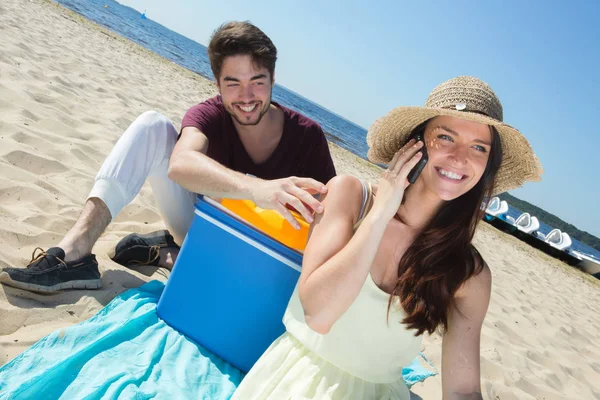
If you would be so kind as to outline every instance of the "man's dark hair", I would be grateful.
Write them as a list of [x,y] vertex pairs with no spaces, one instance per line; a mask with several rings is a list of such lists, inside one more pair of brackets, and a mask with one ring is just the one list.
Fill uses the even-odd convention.
[[272,80],[277,56],[277,49],[267,35],[254,25],[247,21],[241,22],[234,21],[225,23],[213,32],[208,48],[208,54],[213,74],[218,83],[220,76],[224,59],[229,56],[242,55],[249,55],[257,67],[265,67],[269,72]]

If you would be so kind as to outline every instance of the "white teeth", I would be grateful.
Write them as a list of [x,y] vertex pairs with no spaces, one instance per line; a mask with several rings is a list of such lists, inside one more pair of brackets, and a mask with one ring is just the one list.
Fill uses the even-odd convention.
[[246,106],[239,106],[240,108],[241,109],[246,112],[250,112],[254,110],[256,106],[256,104],[252,104],[254,105]]
[[457,174],[453,172],[447,171],[440,168],[439,171],[441,174],[451,179],[457,180],[461,180],[462,179],[464,175]]

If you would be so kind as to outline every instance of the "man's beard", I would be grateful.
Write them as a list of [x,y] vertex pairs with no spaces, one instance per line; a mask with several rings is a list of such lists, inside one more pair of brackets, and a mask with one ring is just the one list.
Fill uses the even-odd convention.
[[238,117],[235,112],[235,104],[229,107],[225,107],[227,111],[234,120],[239,124],[243,126],[254,126],[259,124],[263,117],[268,111],[271,103],[271,96],[269,96],[268,100],[260,111],[258,117],[255,121],[244,121],[239,118]]

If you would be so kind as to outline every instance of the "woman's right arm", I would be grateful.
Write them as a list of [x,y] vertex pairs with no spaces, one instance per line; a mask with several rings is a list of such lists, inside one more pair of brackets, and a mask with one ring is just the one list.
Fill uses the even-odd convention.
[[306,322],[310,328],[319,333],[326,334],[337,320],[341,317],[355,300],[368,275],[387,225],[399,208],[407,182],[406,177],[411,169],[415,166],[420,157],[415,155],[421,146],[410,141],[394,158],[380,180],[377,197],[372,208],[354,234],[352,229],[360,210],[362,185],[356,178],[345,176],[333,178],[328,184],[328,190],[323,202],[324,212],[315,218],[304,254],[302,271],[299,283],[299,295],[304,311]]
[[299,283],[299,296],[304,309],[305,319],[309,327],[319,333],[325,334],[353,302],[365,281],[368,274],[388,221],[377,221],[368,214],[353,236],[353,226],[360,210],[362,185],[358,179],[348,176],[339,176],[334,178],[327,184],[328,190],[323,202],[324,212],[316,216],[304,254],[302,271]]

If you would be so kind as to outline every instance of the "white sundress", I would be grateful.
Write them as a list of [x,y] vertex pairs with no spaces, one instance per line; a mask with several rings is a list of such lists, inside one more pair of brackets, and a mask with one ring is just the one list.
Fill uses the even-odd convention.
[[269,399],[284,400],[316,399],[321,400],[354,399],[366,400],[373,399],[381,400],[388,399],[410,400],[409,391],[402,377],[402,367],[410,364],[418,354],[421,344],[421,337],[417,337],[400,322],[404,314],[393,307],[387,320],[387,303],[390,296],[380,289],[369,275],[358,296],[346,313],[336,322],[328,334],[324,335],[316,333],[306,325],[296,286],[283,319],[287,331],[271,345],[244,379],[232,397],[236,400]]

